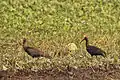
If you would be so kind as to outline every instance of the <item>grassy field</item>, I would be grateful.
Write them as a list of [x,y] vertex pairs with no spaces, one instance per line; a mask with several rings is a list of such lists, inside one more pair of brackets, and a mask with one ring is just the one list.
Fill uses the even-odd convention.
[[[37,70],[46,68],[57,67],[65,67],[65,65],[68,65],[75,68],[80,67],[94,66],[114,64],[119,64],[120,50],[120,1],[118,0],[64,0],[1,0],[0,3],[0,61],[0,68],[1,70],[12,69],[16,70],[17,69],[30,69],[34,71]],[[29,46],[32,46],[37,48],[49,54],[53,57],[51,60],[44,58],[34,59],[25,53],[25,52],[22,47],[22,40],[23,38],[27,38],[28,42],[27,42]],[[90,44],[95,45],[101,48],[107,53],[107,57],[106,58],[100,57],[93,57],[93,58],[86,52],[85,47],[85,43],[80,44],[80,42],[84,36],[85,35],[87,35],[89,39]],[[62,57],[57,56],[53,56],[54,54],[60,52],[64,56],[64,52],[65,46],[70,43],[75,43],[79,49],[73,53],[73,54]]]

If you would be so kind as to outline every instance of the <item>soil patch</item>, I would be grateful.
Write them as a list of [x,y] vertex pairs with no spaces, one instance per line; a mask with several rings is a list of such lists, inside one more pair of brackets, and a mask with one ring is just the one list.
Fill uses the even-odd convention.
[[71,67],[61,70],[60,70],[57,68],[46,70],[38,70],[37,72],[29,70],[25,70],[9,71],[2,71],[1,69],[0,74],[0,80],[120,80],[120,66],[118,65],[111,65],[107,67],[100,67],[102,66],[97,67],[93,66],[95,67],[80,68],[74,69],[76,68],[71,68]]

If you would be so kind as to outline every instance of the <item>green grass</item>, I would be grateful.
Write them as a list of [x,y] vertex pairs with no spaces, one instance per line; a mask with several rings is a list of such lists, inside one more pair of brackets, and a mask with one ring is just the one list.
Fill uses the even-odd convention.
[[[13,1],[7,0],[1,0],[0,3],[0,57],[0,69],[5,69],[3,68],[12,69],[27,69],[29,68],[34,69],[38,69],[49,68],[53,66],[65,65],[70,63],[70,66],[77,66],[77,67],[94,65],[113,64],[119,64],[119,59],[120,53],[119,55],[120,49],[120,16],[119,18],[120,13],[119,8],[120,10],[120,1],[114,0],[110,0],[106,1],[102,0],[17,0],[11,0]],[[28,41],[28,45],[39,48],[41,50],[52,55],[57,51],[62,53],[65,47],[68,43],[75,43],[77,46],[79,50],[75,53],[70,56],[69,55],[62,58],[60,57],[54,57],[50,62],[48,59],[42,58],[36,60],[27,55],[22,48],[22,39],[27,37]],[[82,39],[84,35],[87,35],[89,39],[90,44],[95,45],[101,48],[106,52],[107,52],[107,58],[105,59],[101,57],[100,57],[98,61],[94,56],[91,63],[91,56],[86,52],[84,43],[80,44],[80,40]]]

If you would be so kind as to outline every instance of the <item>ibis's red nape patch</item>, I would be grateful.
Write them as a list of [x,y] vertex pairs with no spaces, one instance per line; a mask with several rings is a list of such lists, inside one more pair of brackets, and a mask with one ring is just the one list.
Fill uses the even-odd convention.
[[84,39],[85,37],[88,38],[88,36],[86,35],[84,35]]

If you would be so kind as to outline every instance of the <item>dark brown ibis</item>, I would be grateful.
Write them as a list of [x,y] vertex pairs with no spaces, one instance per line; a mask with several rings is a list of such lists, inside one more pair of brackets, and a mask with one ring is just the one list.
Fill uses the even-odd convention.
[[100,55],[104,57],[105,57],[105,53],[106,55],[105,51],[104,51],[99,48],[98,47],[89,45],[89,42],[87,37],[85,36],[80,43],[85,40],[86,42],[86,49],[88,53],[92,56],[95,56]]
[[24,37],[23,42],[23,48],[25,51],[25,52],[29,53],[27,54],[34,58],[41,57],[52,58],[47,54],[43,54],[45,53],[33,47],[30,47],[26,45],[26,39]]

